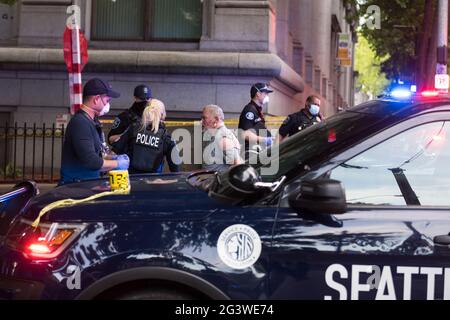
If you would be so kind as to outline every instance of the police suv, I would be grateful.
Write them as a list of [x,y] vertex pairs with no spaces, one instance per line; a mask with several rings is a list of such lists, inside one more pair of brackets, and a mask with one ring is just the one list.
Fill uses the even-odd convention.
[[[223,173],[201,172],[190,174],[132,175],[130,194],[115,194],[94,198],[98,194],[110,190],[109,180],[101,179],[61,186],[39,196],[33,183],[24,183],[3,197],[0,220],[0,297],[8,299],[169,299],[183,298],[222,299],[450,299],[450,96],[426,92],[403,100],[388,98],[369,102],[344,111],[285,140],[264,164],[235,166]],[[56,206],[43,215],[42,210],[62,199],[91,199],[74,205]],[[269,166],[278,168],[270,173]]]

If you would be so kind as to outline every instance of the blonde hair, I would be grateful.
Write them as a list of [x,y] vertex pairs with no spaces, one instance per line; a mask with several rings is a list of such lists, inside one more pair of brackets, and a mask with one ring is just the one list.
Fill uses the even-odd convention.
[[147,106],[144,110],[142,116],[141,126],[140,130],[146,130],[147,126],[151,124],[152,130],[155,134],[158,132],[161,120],[166,118],[166,114],[165,107],[163,102],[157,99],[151,99]]

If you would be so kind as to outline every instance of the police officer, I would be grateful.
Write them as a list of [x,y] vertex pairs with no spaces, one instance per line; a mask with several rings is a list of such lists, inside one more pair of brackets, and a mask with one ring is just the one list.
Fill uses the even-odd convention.
[[238,125],[240,138],[244,140],[244,155],[245,159],[248,159],[250,153],[258,153],[261,144],[263,147],[271,146],[273,142],[270,132],[266,129],[264,115],[262,109],[263,105],[269,103],[269,93],[274,92],[265,83],[257,83],[252,86],[250,91],[251,99],[250,103],[247,104],[242,111],[240,116]]
[[130,158],[130,173],[158,173],[162,172],[162,165],[164,162],[164,158],[166,158],[171,172],[179,172],[178,164],[182,162],[179,159],[175,144],[162,121],[165,113],[164,105],[160,100],[152,99],[148,106],[143,111],[141,120],[132,122],[129,129],[121,136],[118,142],[119,152],[124,152],[128,154]]
[[152,95],[151,89],[147,86],[142,84],[135,87],[134,92],[134,98],[135,100],[132,106],[127,110],[119,114],[116,118],[114,122],[111,130],[108,135],[108,142],[113,146],[113,151],[117,152],[117,147],[115,144],[119,139],[122,134],[128,129],[131,123],[140,121],[142,116],[143,111],[151,99]]
[[80,110],[73,116],[68,125],[65,136],[62,152],[61,170],[60,171],[61,176],[60,185],[90,179],[99,178],[101,173],[115,169],[128,169],[129,164],[129,160],[127,155],[114,156],[113,158],[104,157],[103,151],[103,134],[98,117],[104,115],[109,111],[111,98],[118,98],[120,94],[112,90],[111,86],[106,82],[98,78],[94,78],[86,82],[83,91],[83,103]]
[[307,98],[306,103],[304,108],[298,112],[292,114],[287,117],[279,129],[279,138],[280,142],[288,136],[291,136],[308,127],[314,124],[322,121],[322,117],[320,113],[320,109],[321,101],[317,96],[312,95]]

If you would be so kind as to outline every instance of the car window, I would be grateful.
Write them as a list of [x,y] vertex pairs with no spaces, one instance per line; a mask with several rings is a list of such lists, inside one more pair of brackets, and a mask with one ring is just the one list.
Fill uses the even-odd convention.
[[437,206],[450,205],[450,135],[448,122],[434,122],[415,127],[399,134],[369,149],[331,171],[330,178],[342,181],[346,191],[347,202],[351,204],[390,205],[420,205]]
[[[376,109],[381,110],[386,109],[393,104],[383,101],[371,101],[349,111],[336,114],[321,122],[301,131],[293,136],[288,138],[280,144],[279,149],[274,149],[270,156],[267,160],[262,154],[262,162],[254,167],[260,169],[260,173],[265,181],[272,182],[287,174],[291,171],[300,168],[314,158],[321,154],[330,154],[336,145],[359,136],[361,131],[367,130],[369,124],[373,124],[381,120],[371,112],[358,112]],[[265,168],[278,168],[275,173],[265,173],[272,171]]]

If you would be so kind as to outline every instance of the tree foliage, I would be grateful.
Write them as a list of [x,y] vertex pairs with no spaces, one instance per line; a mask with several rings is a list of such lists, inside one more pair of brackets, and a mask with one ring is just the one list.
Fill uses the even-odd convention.
[[372,97],[376,96],[382,93],[385,88],[389,83],[389,82],[385,74],[381,72],[380,64],[389,59],[389,54],[382,58],[376,57],[375,53],[370,47],[368,41],[361,35],[359,35],[356,50],[355,69],[358,73],[358,81],[357,86],[360,87],[360,90]]
[[0,4],[4,3],[2,4],[12,5],[16,3],[18,1],[16,0],[0,0]]
[[381,69],[391,80],[401,76],[406,77],[413,75],[417,59],[416,52],[418,37],[423,21],[425,0],[346,0],[357,7],[357,15],[349,18],[361,22],[369,18],[368,12],[368,8],[375,5],[380,8],[381,29],[368,28],[367,24],[362,23],[359,29],[360,34],[367,40],[377,57],[384,57],[388,55],[390,57],[381,63]]

